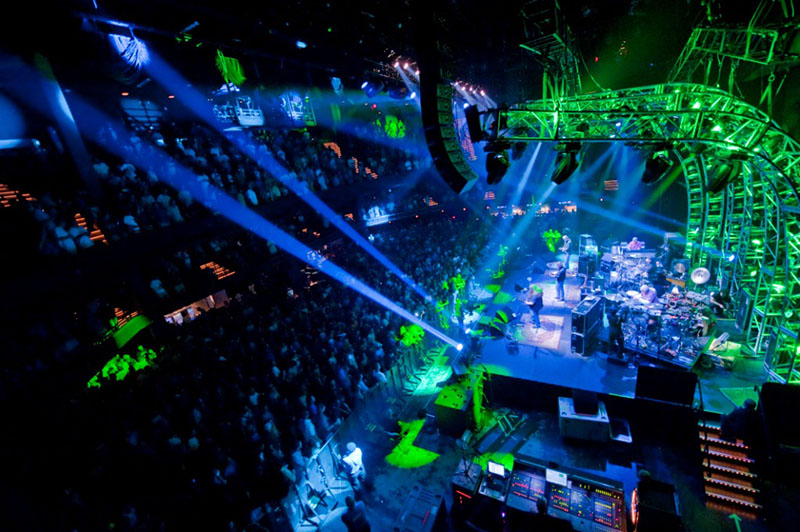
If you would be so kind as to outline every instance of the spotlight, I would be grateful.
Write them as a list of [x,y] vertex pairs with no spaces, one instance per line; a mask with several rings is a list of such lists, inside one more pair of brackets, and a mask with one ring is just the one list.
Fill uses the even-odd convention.
[[642,184],[652,184],[657,182],[670,172],[676,164],[670,160],[667,151],[658,151],[645,162],[645,169],[641,179]]
[[731,253],[726,257],[728,262],[732,263],[733,262],[736,260],[737,256],[735,253]]
[[375,79],[366,81],[362,85],[362,89],[364,90],[367,97],[371,98],[384,91],[386,85],[380,80],[373,80]]
[[409,96],[410,99],[414,99],[417,95],[415,91],[414,92],[413,90]]
[[308,46],[307,45],[304,41],[299,40],[297,41],[296,42],[296,47],[299,49],[304,49]]
[[566,181],[580,166],[580,160],[578,154],[580,147],[580,143],[566,143],[557,157],[556,162],[556,166],[551,177],[551,182],[559,185]]
[[458,343],[456,346],[456,349],[459,351],[463,350],[463,345],[462,343]]
[[487,184],[492,185],[498,184],[502,180],[510,166],[507,150],[503,150],[501,151],[494,151],[487,153],[486,163],[487,179]]
[[407,62],[403,64],[403,68],[406,69],[408,69],[409,65]]
[[743,162],[739,159],[725,160],[717,166],[715,170],[709,173],[708,178],[708,192],[714,194],[718,193],[724,190],[727,185],[739,176],[743,168]]

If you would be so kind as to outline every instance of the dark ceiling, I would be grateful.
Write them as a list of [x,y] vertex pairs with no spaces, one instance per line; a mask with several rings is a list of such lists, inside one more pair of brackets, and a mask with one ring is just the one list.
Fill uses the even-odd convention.
[[[65,84],[90,85],[117,73],[112,66],[116,59],[100,34],[88,32],[85,18],[115,19],[134,25],[136,35],[178,68],[193,84],[210,86],[221,82],[213,64],[217,48],[241,61],[250,82],[267,85],[291,84],[325,86],[330,76],[339,76],[348,88],[358,88],[366,71],[395,53],[414,59],[419,38],[417,20],[434,6],[443,13],[453,49],[458,61],[458,76],[484,87],[499,103],[539,97],[541,90],[541,69],[519,45],[531,38],[531,28],[537,21],[529,15],[555,0],[441,0],[349,1],[290,0],[280,1],[216,0],[80,0],[55,3],[49,11],[30,1],[28,8],[38,12],[14,20],[32,21],[33,27],[9,46],[22,52],[43,51],[56,66],[57,74]],[[707,19],[707,5],[721,17],[716,24],[740,24],[748,20],[758,2],[751,0],[559,0],[566,21],[573,32],[586,64],[581,65],[584,92],[664,82],[693,28]],[[175,40],[182,29],[196,22],[188,42]],[[295,46],[298,39],[308,45],[302,50]]]

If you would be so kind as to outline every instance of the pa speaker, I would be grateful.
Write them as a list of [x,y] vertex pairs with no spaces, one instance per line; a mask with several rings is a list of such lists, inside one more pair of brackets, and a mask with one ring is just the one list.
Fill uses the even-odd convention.
[[442,26],[441,18],[434,9],[438,3],[431,5],[417,1],[418,19],[417,30],[418,50],[418,63],[421,71],[420,82],[420,98],[422,121],[427,145],[437,170],[449,187],[459,194],[471,188],[477,180],[478,176],[467,163],[456,133],[453,111],[454,90],[451,84],[454,77],[452,70],[453,58],[448,56],[448,51],[454,49],[446,43],[446,27]]
[[646,366],[641,366],[638,370],[635,392],[636,399],[651,399],[691,407],[693,403],[697,381],[697,377],[695,373],[664,369]]

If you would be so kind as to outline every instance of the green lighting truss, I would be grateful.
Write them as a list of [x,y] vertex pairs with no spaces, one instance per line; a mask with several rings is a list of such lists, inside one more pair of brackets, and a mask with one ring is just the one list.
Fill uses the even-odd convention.
[[718,59],[722,57],[737,61],[745,61],[762,65],[771,65],[781,54],[781,37],[785,32],[770,28],[695,28],[681,55],[669,75],[670,80],[692,80],[699,70],[703,73],[705,85],[710,84],[711,75],[719,65]]
[[[786,133],[762,111],[722,90],[692,83],[669,83],[563,98],[526,102],[499,111],[500,139],[512,142],[623,142],[637,144],[671,144],[681,158],[688,192],[687,255],[695,266],[711,267],[730,283],[734,295],[746,292],[754,304],[745,327],[751,355],[762,357],[771,378],[781,382],[800,382],[800,359],[798,337],[800,333],[800,198],[797,187],[800,182],[800,144]],[[738,158],[744,162],[741,174],[716,194],[710,191],[718,162]]]

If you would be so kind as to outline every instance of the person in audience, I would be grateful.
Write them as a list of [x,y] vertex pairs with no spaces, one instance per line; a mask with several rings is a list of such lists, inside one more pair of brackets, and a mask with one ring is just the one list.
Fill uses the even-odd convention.
[[348,496],[345,499],[346,509],[341,518],[346,527],[348,532],[370,532],[371,528],[366,516],[366,509],[363,501],[356,502],[352,497]]

